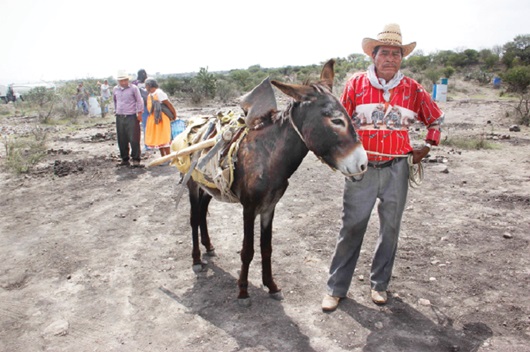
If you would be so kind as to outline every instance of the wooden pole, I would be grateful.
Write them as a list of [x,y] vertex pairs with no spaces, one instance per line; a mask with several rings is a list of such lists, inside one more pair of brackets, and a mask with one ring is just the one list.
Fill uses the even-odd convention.
[[164,163],[173,159],[177,157],[188,155],[200,150],[208,148],[214,146],[216,142],[216,138],[211,138],[209,139],[190,146],[186,148],[171,153],[162,157],[160,157],[150,162],[147,166],[148,167],[156,166]]

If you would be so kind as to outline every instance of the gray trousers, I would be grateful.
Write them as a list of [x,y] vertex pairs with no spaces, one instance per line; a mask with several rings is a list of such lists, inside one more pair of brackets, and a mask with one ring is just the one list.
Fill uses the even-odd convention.
[[361,181],[346,180],[344,189],[342,227],[339,233],[335,250],[330,267],[327,290],[330,295],[341,297],[346,296],[350,286],[372,210],[378,198],[379,199],[378,212],[380,223],[379,235],[372,262],[370,279],[372,290],[386,291],[390,281],[397,248],[401,221],[407,197],[409,170],[406,158],[402,158],[391,166],[379,169],[369,167],[367,172]]
[[141,161],[141,151],[140,142],[141,136],[140,123],[137,119],[137,115],[116,115],[116,123],[117,141],[120,152],[120,156],[123,161],[127,161],[131,158],[136,161]]

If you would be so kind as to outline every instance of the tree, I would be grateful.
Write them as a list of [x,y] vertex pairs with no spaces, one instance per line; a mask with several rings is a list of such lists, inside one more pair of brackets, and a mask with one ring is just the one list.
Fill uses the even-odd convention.
[[183,81],[178,79],[177,77],[171,76],[160,80],[160,86],[163,91],[170,95],[175,95],[178,91],[182,91],[183,85]]
[[428,56],[424,56],[414,55],[404,61],[402,66],[404,68],[408,67],[411,71],[416,72],[422,71],[426,69],[428,67],[430,60]]
[[463,53],[465,57],[464,62],[466,66],[467,66],[479,63],[479,52],[473,49],[468,49],[463,52]]
[[519,117],[520,123],[527,126],[530,125],[530,96],[529,92],[530,82],[530,66],[517,66],[506,71],[501,77],[508,86],[510,91],[512,91],[520,95],[520,99],[518,105],[514,108]]
[[454,74],[456,70],[451,66],[447,66],[442,69],[442,74],[445,76],[443,77],[449,78]]
[[229,72],[229,76],[230,78],[235,84],[238,87],[243,91],[246,91],[251,88],[251,76],[249,71],[245,70],[237,69],[238,70],[233,70]]
[[463,67],[466,65],[466,61],[467,57],[465,54],[461,53],[457,53],[453,52],[448,56],[447,61],[444,65],[449,65],[455,67]]
[[515,66],[516,61],[523,65],[530,65],[530,34],[525,35],[520,35],[514,38],[514,41],[505,44],[503,48],[504,51],[502,60],[505,65],[510,68]]
[[523,93],[523,94],[527,92],[530,84],[530,66],[517,66],[508,70],[500,76],[503,80],[508,86],[510,91],[517,93]]
[[499,61],[499,55],[494,53],[492,50],[488,49],[484,49],[479,52],[479,57],[481,62],[485,65],[487,69],[492,69]]
[[200,70],[196,77],[192,80],[192,85],[194,89],[194,93],[196,93],[208,99],[212,99],[215,97],[216,89],[216,79],[213,74],[208,72],[208,68],[200,68]]
[[437,53],[433,54],[433,63],[438,64],[443,66],[450,65],[452,60],[457,54],[450,50],[446,50],[444,51],[438,51]]
[[430,68],[426,70],[425,70],[424,74],[425,76],[433,85],[437,83],[438,79],[440,78],[442,74],[440,70],[432,69],[434,68]]

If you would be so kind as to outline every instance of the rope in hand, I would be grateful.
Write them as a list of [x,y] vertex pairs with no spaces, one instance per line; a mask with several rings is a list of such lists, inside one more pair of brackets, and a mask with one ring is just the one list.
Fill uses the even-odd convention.
[[409,185],[412,187],[416,187],[420,186],[423,181],[424,177],[424,173],[423,166],[421,161],[417,164],[413,163],[413,154],[400,155],[396,155],[386,154],[370,151],[366,151],[366,153],[380,156],[398,158],[407,158],[409,169]]

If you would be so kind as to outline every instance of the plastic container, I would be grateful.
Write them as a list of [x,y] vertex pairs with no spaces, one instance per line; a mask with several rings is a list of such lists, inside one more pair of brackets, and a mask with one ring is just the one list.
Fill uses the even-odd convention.
[[171,140],[172,140],[182,132],[184,131],[186,127],[186,123],[185,121],[180,119],[175,119],[177,120],[171,121]]
[[493,82],[493,87],[497,89],[500,88],[502,81],[500,77],[494,77]]
[[93,116],[97,115],[101,115],[101,108],[98,101],[96,97],[92,96],[93,97],[90,97],[88,101],[89,109],[89,114]]

